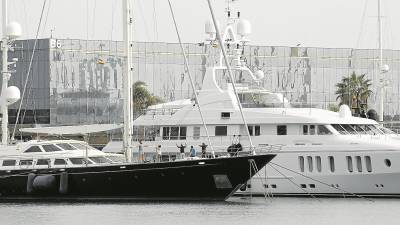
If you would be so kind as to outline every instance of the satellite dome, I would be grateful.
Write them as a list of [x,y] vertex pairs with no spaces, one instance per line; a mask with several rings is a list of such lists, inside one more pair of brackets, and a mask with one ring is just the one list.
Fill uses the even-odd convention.
[[254,72],[254,75],[256,79],[260,80],[264,78],[265,76],[263,71],[262,70],[258,70]]
[[7,105],[12,104],[16,102],[20,99],[20,91],[18,87],[14,86],[8,86],[4,92],[4,94],[3,99],[5,100]]
[[348,105],[344,104],[342,104],[339,109],[339,116],[343,118],[351,117],[352,115],[351,111]]
[[242,19],[237,23],[237,32],[240,36],[244,37],[249,35],[251,32],[251,24],[248,20]]
[[21,25],[17,22],[13,21],[8,24],[6,29],[7,33],[7,36],[11,39],[15,39],[21,36],[22,32],[22,30]]

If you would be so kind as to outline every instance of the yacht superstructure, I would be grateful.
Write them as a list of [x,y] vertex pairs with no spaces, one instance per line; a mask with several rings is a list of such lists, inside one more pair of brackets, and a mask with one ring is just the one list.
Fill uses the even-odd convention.
[[[245,20],[232,20],[225,29],[224,44],[228,49],[240,101],[238,102],[233,89],[232,81],[226,75],[227,69],[221,57],[217,65],[207,68],[203,81],[202,89],[198,91],[198,98],[202,105],[201,109],[216,156],[227,155],[227,146],[240,143],[243,149],[248,150],[252,147],[245,135],[250,133],[254,146],[267,152],[279,153],[264,169],[241,189],[237,194],[263,194],[267,192],[283,195],[306,195],[310,194],[331,195],[361,194],[366,195],[400,195],[400,183],[397,179],[400,175],[400,142],[397,136],[374,121],[366,118],[353,117],[348,106],[341,105],[339,112],[313,108],[293,108],[283,94],[270,92],[260,87],[259,82],[265,75],[260,71],[254,72],[247,67],[242,57],[243,45],[247,42],[237,37],[235,31],[242,37],[248,30]],[[150,106],[145,114],[134,120],[136,140],[144,140],[145,151],[151,156],[155,145],[162,145],[163,152],[175,158],[178,151],[177,145],[184,144],[197,147],[202,143],[207,143],[206,136],[195,101],[189,99]],[[248,124],[248,128],[243,125],[239,110],[239,103],[242,107]]]

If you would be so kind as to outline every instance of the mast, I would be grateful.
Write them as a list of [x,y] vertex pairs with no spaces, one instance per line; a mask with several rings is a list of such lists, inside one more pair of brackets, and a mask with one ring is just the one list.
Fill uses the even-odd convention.
[[123,91],[124,100],[123,102],[124,116],[123,120],[124,124],[123,133],[123,137],[124,151],[128,162],[132,162],[132,151],[133,145],[132,141],[133,131],[133,116],[131,104],[132,104],[132,80],[133,76],[132,55],[133,44],[132,40],[133,34],[133,0],[123,0],[123,30],[124,48],[124,52],[126,59],[125,68],[124,66]]
[[378,20],[379,40],[379,66],[379,77],[380,93],[379,112],[379,121],[382,122],[383,122],[384,109],[384,83],[383,72],[384,74],[383,67],[383,55],[382,36],[382,29],[381,10],[381,0],[378,0]]
[[[8,22],[7,7],[7,0],[3,0],[2,3],[2,41],[1,45],[2,55],[2,87],[1,92],[2,90],[2,96],[4,96],[5,91],[8,86],[8,82],[10,75],[8,71],[8,49],[9,51],[8,45],[7,26]],[[2,130],[2,142],[1,140],[2,145],[7,145],[8,143],[8,105],[3,103],[1,106],[2,118],[1,128]]]

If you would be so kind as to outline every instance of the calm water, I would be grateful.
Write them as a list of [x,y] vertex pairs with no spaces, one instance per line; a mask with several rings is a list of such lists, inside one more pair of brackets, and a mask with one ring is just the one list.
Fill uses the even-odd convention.
[[376,199],[372,202],[360,199],[331,199],[321,198],[317,200],[310,198],[277,198],[267,201],[263,198],[244,199],[240,198],[231,198],[228,202],[214,202],[190,203],[184,202],[180,203],[162,202],[120,203],[48,203],[32,204],[0,203],[0,225],[16,224],[67,225],[83,224],[87,225],[94,224],[98,225],[107,224],[137,224],[141,225],[154,224],[171,224],[175,225],[202,224],[232,225],[237,224],[244,225],[267,224],[281,225],[294,224],[298,225],[305,224],[309,225],[340,224],[364,225],[369,224],[400,224],[400,199]]

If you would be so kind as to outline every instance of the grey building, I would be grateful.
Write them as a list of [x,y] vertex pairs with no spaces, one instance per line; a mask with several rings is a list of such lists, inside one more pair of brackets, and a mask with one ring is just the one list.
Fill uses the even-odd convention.
[[[123,43],[118,41],[96,40],[42,39],[37,42],[23,103],[20,120],[25,124],[69,125],[99,123],[117,123],[122,121],[122,81],[124,61],[123,52]],[[248,46],[244,48],[245,60],[252,70],[261,69],[266,75],[262,82],[264,88],[283,93],[295,106],[313,106],[321,108],[328,108],[329,104],[337,104],[334,85],[354,71],[359,74],[366,74],[373,84],[372,89],[373,93],[369,101],[369,108],[377,108],[379,72],[378,60],[379,52],[373,49],[354,49],[274,46]],[[135,79],[146,82],[151,92],[167,101],[192,97],[192,91],[183,66],[183,60],[178,43],[158,43],[140,42],[135,44],[134,59]],[[390,71],[384,75],[388,84],[385,90],[385,121],[398,121],[400,113],[400,50],[384,50],[384,63],[389,65]],[[218,58],[218,48],[207,44],[185,44],[191,71],[195,78],[196,87],[200,88],[206,67],[215,64]],[[12,77],[10,83],[19,87],[22,92],[27,75],[35,40],[20,40],[15,43],[16,47],[15,51],[10,53],[10,58],[18,58],[16,72]],[[10,107],[10,122],[15,121],[18,103]]]

